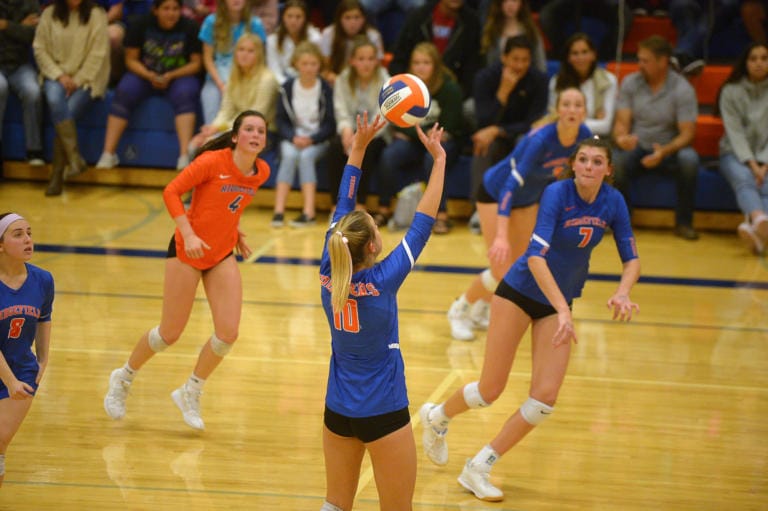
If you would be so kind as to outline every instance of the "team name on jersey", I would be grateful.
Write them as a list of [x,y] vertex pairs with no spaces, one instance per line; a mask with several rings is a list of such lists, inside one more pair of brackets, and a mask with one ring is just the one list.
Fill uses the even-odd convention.
[[595,226],[604,228],[608,225],[602,218],[589,216],[584,216],[582,217],[569,219],[564,223],[563,227],[566,228],[576,226]]
[[22,315],[27,316],[38,318],[40,317],[40,309],[36,307],[29,305],[13,305],[1,310],[0,311],[0,320],[3,320],[9,317]]
[[244,193],[248,195],[255,195],[255,191],[253,188],[236,185],[229,184],[225,184],[221,186],[220,192],[225,193]]
[[[379,296],[380,293],[373,283],[363,282],[351,282],[350,287],[349,294],[355,297],[368,296]],[[322,286],[326,288],[330,292],[332,292],[332,286],[330,277],[325,275],[320,275],[320,281]]]

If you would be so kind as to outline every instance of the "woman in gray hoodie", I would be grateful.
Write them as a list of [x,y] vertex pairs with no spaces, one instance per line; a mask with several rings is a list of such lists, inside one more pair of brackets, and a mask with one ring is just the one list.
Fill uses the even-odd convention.
[[760,254],[768,247],[768,132],[764,121],[768,118],[768,46],[764,43],[752,43],[735,65],[731,74],[721,89],[717,106],[724,123],[725,133],[720,142],[720,170],[733,188],[739,207],[747,217],[738,227],[738,234],[753,252]]

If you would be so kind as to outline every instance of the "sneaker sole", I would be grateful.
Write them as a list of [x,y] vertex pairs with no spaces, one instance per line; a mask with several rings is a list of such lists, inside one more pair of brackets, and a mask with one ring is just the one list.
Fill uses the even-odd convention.
[[[104,402],[104,409],[106,413],[111,419],[116,420],[120,420],[125,417],[125,412],[120,416],[114,416],[109,410],[107,404],[107,397],[109,393],[109,389],[108,391],[108,392],[104,399],[103,404]],[[118,370],[114,370],[110,375],[110,376],[109,388],[111,388],[112,384],[111,379],[112,381],[112,374],[113,374]]]
[[458,484],[471,493],[478,499],[483,501],[490,502],[498,502],[503,501],[504,497],[503,495],[497,497],[491,496],[480,497],[471,487],[469,484],[463,481],[462,476],[457,479]]

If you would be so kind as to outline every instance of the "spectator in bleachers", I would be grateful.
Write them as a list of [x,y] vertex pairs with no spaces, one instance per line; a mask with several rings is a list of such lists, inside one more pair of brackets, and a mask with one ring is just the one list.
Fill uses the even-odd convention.
[[430,0],[427,4],[410,12],[396,41],[393,51],[393,58],[388,68],[392,75],[405,72],[409,65],[412,50],[419,42],[432,42],[437,48],[446,67],[452,71],[462,88],[464,99],[471,96],[474,77],[480,67],[480,41],[481,23],[475,11],[464,4],[464,0]]
[[[331,140],[327,155],[327,163],[329,182],[329,193],[335,206],[343,171],[353,139],[358,115],[368,112],[371,120],[379,111],[378,98],[381,84],[390,78],[387,70],[382,66],[377,54],[378,48],[367,37],[360,35],[355,38],[348,66],[337,77],[333,92],[333,102],[337,135]],[[379,180],[379,162],[380,156],[390,137],[388,130],[379,130],[369,144],[365,153],[362,168],[366,169],[361,176],[357,196],[357,208],[364,210],[371,181]],[[379,211],[372,216],[379,226],[384,225],[390,216],[389,208],[380,205]],[[382,185],[379,181],[378,190],[382,191]]]
[[553,122],[537,130],[533,130],[507,155],[487,171],[477,193],[477,207],[481,224],[481,231],[488,250],[489,268],[477,275],[463,294],[453,302],[447,314],[453,339],[468,341],[474,338],[474,330],[488,328],[490,301],[496,287],[511,266],[525,251],[531,238],[539,208],[538,204],[545,187],[555,180],[567,166],[568,158],[573,154],[579,141],[591,136],[591,132],[584,123],[586,113],[585,96],[579,89],[570,87],[557,94],[556,106],[557,116]]
[[558,74],[552,77],[549,82],[549,110],[555,115],[555,101],[559,92],[570,87],[579,88],[584,94],[586,98],[587,113],[586,124],[594,134],[602,136],[610,135],[613,125],[618,87],[618,82],[616,76],[598,65],[596,49],[590,37],[584,33],[576,33],[569,38],[565,46],[565,55],[561,63]]
[[698,235],[693,226],[693,219],[699,156],[691,145],[694,139],[698,109],[696,92],[685,78],[670,68],[671,44],[661,36],[655,35],[639,42],[637,53],[639,70],[626,76],[620,86],[613,136],[618,149],[614,155],[615,182],[630,208],[632,204],[630,197],[631,180],[642,173],[650,171],[661,171],[674,177],[677,187],[677,200],[674,234],[687,240],[698,240]]
[[733,188],[739,207],[746,216],[746,220],[738,226],[738,234],[755,253],[761,254],[768,245],[768,131],[765,126],[768,115],[768,46],[764,43],[752,43],[736,64],[721,90],[718,103],[724,126],[725,133],[720,142],[720,170]]
[[115,86],[125,71],[124,56],[124,50],[123,43],[125,34],[126,26],[123,15],[123,0],[95,0],[95,4],[101,6],[106,11],[108,27],[108,36],[110,47],[110,73],[109,86]]
[[272,34],[275,30],[279,22],[279,17],[280,7],[278,4],[278,0],[253,0],[253,14],[260,19],[267,35]]
[[768,43],[768,0],[743,0],[741,7],[741,16],[745,27],[752,41],[765,44]]
[[61,195],[63,178],[80,174],[88,168],[79,150],[75,122],[93,99],[103,97],[106,91],[109,75],[109,44],[107,36],[107,19],[105,11],[90,0],[55,0],[52,6],[43,11],[33,41],[34,55],[44,81],[43,88],[56,134],[54,141],[51,175],[46,195]]
[[[229,75],[219,111],[211,124],[202,126],[200,132],[192,138],[188,153],[193,156],[206,141],[229,129],[238,115],[243,111],[252,110],[259,112],[264,116],[268,129],[274,130],[279,85],[273,74],[266,65],[264,60],[263,43],[258,35],[246,31],[238,40],[235,46],[232,70]],[[271,131],[268,140],[275,137]]]
[[[450,169],[459,157],[464,135],[464,128],[462,108],[462,90],[454,75],[444,64],[436,46],[430,42],[420,42],[412,51],[408,72],[420,78],[426,84],[431,96],[431,104],[428,114],[420,124],[425,130],[437,122],[443,130],[441,141],[446,154],[446,168]],[[393,126],[393,139],[382,152],[379,168],[381,173],[379,203],[386,217],[392,197],[397,191],[403,172],[409,174],[407,181],[428,181],[429,172],[433,164],[432,157],[421,143],[414,127],[404,128]],[[443,190],[436,219],[432,229],[434,234],[447,234],[450,230],[445,190]]]
[[619,6],[619,0],[550,0],[541,7],[540,20],[544,32],[551,44],[556,58],[561,56],[556,54],[561,51],[567,38],[573,33],[579,31],[585,32],[587,26],[583,18],[587,17],[601,23],[600,40],[593,34],[598,45],[598,58],[603,61],[608,61],[616,58],[619,33],[628,34],[632,20],[632,13],[627,9],[620,11]]
[[205,18],[216,11],[216,0],[183,0],[182,7],[182,15],[194,21],[199,25],[201,25]]
[[2,146],[2,125],[9,92],[13,91],[22,101],[24,133],[27,162],[35,167],[44,165],[42,146],[42,94],[37,78],[37,73],[31,60],[31,49],[36,27],[39,21],[40,8],[37,0],[12,0],[0,3],[0,167],[3,161]]
[[712,34],[728,29],[739,16],[739,7],[741,3],[751,3],[750,0],[683,0],[668,0],[669,15],[677,35],[676,41],[671,62],[674,68],[686,76],[693,76],[701,73],[706,63],[704,58],[708,53],[708,48]]
[[471,191],[473,198],[482,181],[484,172],[492,165],[511,152],[520,138],[531,128],[533,122],[545,114],[548,102],[547,77],[543,72],[531,67],[532,53],[532,45],[526,36],[514,36],[506,41],[501,60],[479,71],[474,81],[474,99],[478,128],[472,136],[473,148],[473,157],[471,167]]
[[326,59],[326,63],[323,77],[329,84],[334,85],[337,76],[346,66],[349,60],[355,36],[364,35],[376,45],[378,59],[384,58],[383,38],[380,33],[369,21],[359,0],[341,0],[336,9],[333,23],[322,29],[320,48]]
[[534,66],[542,72],[547,72],[547,59],[542,37],[532,17],[528,0],[492,0],[489,6],[488,11],[482,31],[480,49],[485,65],[493,64],[499,60],[507,39],[514,36],[523,35],[527,37],[532,44],[532,57]]
[[360,1],[366,12],[374,22],[380,14],[389,10],[398,9],[406,14],[413,9],[421,7],[425,2],[425,0],[360,0]]
[[298,168],[303,200],[302,213],[289,223],[293,227],[304,227],[316,224],[316,209],[315,205],[317,182],[316,163],[326,152],[330,138],[335,134],[335,125],[332,87],[320,77],[324,61],[321,50],[311,42],[306,41],[299,44],[294,52],[292,64],[298,72],[297,78],[289,78],[281,88],[276,119],[280,141],[280,164],[278,169],[274,213],[271,225],[275,227],[283,227],[286,201]]
[[274,74],[279,84],[282,85],[286,79],[297,76],[297,71],[290,65],[294,49],[298,43],[307,40],[319,46],[321,39],[320,31],[311,24],[305,0],[287,0],[284,5],[280,23],[274,33],[270,34],[267,39],[267,64]]
[[258,35],[266,45],[266,34],[260,19],[252,14],[249,0],[217,0],[217,7],[216,12],[206,17],[200,29],[199,38],[202,43],[202,57],[207,76],[200,95],[204,124],[211,124],[219,109],[222,95],[226,86],[226,81],[231,72],[235,43],[243,33],[250,32]]
[[152,12],[129,26],[125,42],[127,71],[116,88],[108,116],[103,151],[95,167],[105,169],[115,167],[120,162],[116,152],[119,141],[128,123],[131,114],[142,101],[153,95],[162,95],[173,105],[180,154],[177,160],[177,169],[181,170],[189,164],[188,145],[194,133],[197,107],[200,95],[200,84],[197,76],[201,69],[201,44],[197,37],[197,27],[193,21],[181,16],[181,0],[153,0]]

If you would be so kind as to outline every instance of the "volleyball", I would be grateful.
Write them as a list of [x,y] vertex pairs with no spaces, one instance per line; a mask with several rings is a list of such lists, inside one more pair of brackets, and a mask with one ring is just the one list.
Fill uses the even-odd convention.
[[379,95],[379,104],[382,115],[390,122],[400,127],[411,127],[424,119],[429,111],[431,103],[431,97],[427,87],[421,79],[411,74],[399,74],[392,77],[382,85]]

